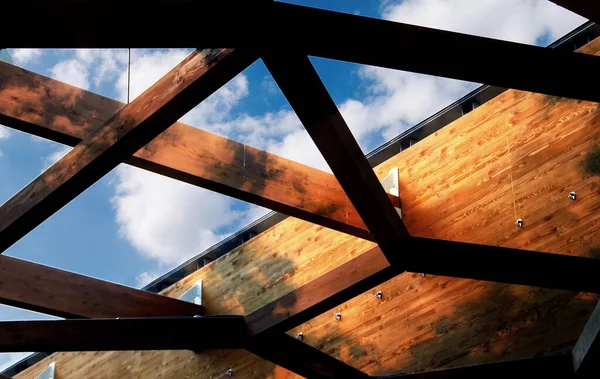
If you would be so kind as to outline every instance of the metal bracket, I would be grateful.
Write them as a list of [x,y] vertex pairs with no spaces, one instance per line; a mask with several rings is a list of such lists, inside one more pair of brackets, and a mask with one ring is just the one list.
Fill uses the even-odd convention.
[[[385,191],[390,194],[395,196],[399,196],[399,170],[396,166],[389,171],[387,176],[380,181]],[[402,217],[401,208],[395,208],[401,219]]]
[[54,379],[55,375],[55,362],[52,362],[47,369],[42,372],[41,374],[36,377],[36,379]]
[[194,286],[184,293],[179,297],[179,300],[181,300],[193,303],[197,305],[202,305],[202,280],[198,280],[195,284]]

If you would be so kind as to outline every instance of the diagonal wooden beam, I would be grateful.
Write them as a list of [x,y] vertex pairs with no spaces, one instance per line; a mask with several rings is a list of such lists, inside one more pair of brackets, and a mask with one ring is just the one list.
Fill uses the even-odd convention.
[[[560,51],[511,42],[366,17],[277,2],[274,6],[275,12],[272,29],[285,34],[287,45],[306,54],[332,59],[444,77],[577,99],[600,102],[600,95],[596,89],[600,86],[600,79],[596,74],[600,61],[600,57]],[[547,72],[539,68],[549,66],[561,68],[549,78]],[[442,57],[452,57],[441,64]],[[593,1],[588,1],[590,7],[596,7]]]
[[102,127],[98,129],[77,145],[66,155],[0,207],[0,252],[2,252],[98,180],[123,161],[149,142],[195,106],[244,69],[257,58],[254,54],[242,50],[224,49],[209,49],[193,53],[132,102],[123,108]]
[[[580,375],[590,375],[594,373],[597,375],[600,371],[600,366],[599,362],[600,356],[600,304],[597,304],[583,330],[582,333],[573,349],[573,362],[574,370]],[[597,281],[598,276],[596,276]]]
[[375,286],[388,280],[401,273],[387,262],[380,249],[375,247],[315,279],[245,316],[250,336],[257,337],[262,334],[283,333],[361,294]]
[[[177,122],[125,161],[131,165],[262,206],[311,222],[365,239],[372,239],[367,228],[333,175],[181,123]],[[126,104],[116,101],[5,63],[0,61],[0,124],[61,143],[74,146],[99,128]],[[387,194],[398,208],[398,197]]]
[[195,351],[199,349],[238,349],[242,347],[246,338],[245,324],[241,316],[206,316],[202,317],[168,317],[146,318],[60,320],[30,321],[12,321],[0,322],[0,352],[59,351],[110,351],[133,350],[178,350],[187,349]]
[[549,0],[558,5],[582,16],[588,19],[597,23],[600,22],[600,7],[597,2],[593,1],[585,0]]
[[400,252],[403,244],[407,242],[410,236],[398,214],[389,201],[367,160],[308,58],[304,55],[284,51],[263,55],[263,61],[318,148],[381,249],[390,263],[398,264],[405,258]]
[[[416,255],[406,265],[407,270],[413,272],[515,284],[584,292],[600,293],[600,284],[597,279],[600,275],[600,259],[595,259],[506,248],[416,237],[412,237],[407,249]],[[389,263],[383,258],[380,248],[375,247],[245,316],[249,334],[252,337],[285,332],[337,306],[404,272]],[[596,327],[600,328],[600,322]]]
[[370,376],[355,368],[326,354],[283,333],[280,333],[251,340],[245,347],[249,351],[266,359],[295,373],[311,379],[335,379],[339,378],[350,379],[365,379],[370,378]]
[[145,317],[176,316],[192,316],[201,314],[202,310],[200,306],[164,296],[69,272],[6,256],[0,256],[0,303],[40,312],[60,317],[71,318]]

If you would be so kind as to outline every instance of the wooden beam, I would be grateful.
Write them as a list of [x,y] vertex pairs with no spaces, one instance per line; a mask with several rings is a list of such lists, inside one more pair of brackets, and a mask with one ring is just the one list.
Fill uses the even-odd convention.
[[549,0],[558,5],[582,16],[588,19],[597,23],[600,22],[600,8],[596,2],[587,0]]
[[[366,239],[372,239],[367,228],[333,175],[181,123],[177,122],[125,161],[131,165],[281,212],[285,214]],[[0,61],[0,124],[61,143],[74,146],[99,128],[126,104],[116,101],[5,63]],[[398,197],[388,195],[395,203],[399,208]]]
[[[307,54],[332,59],[413,72],[530,91],[552,95],[598,102],[600,98],[597,89],[600,85],[600,78],[595,74],[600,64],[600,58],[586,55],[560,51],[522,44],[360,16],[282,3],[274,3],[275,12],[273,29],[285,35],[287,45]],[[547,71],[538,69],[549,65],[561,68],[548,77]],[[452,56],[451,60],[439,64],[440,58]]]
[[162,132],[178,119],[244,69],[256,59],[255,55],[242,50],[224,49],[212,49],[193,53],[137,98],[121,110],[102,127],[92,133],[67,154],[0,207],[0,253],[5,250],[95,182]]
[[40,321],[10,321],[0,322],[0,352],[59,351],[111,351],[134,350],[166,350],[231,349],[242,348],[246,333],[245,324],[242,316],[207,316],[201,317],[139,318],[109,319],[48,320]]
[[398,379],[469,379],[492,378],[504,379],[511,376],[518,377],[532,377],[571,378],[581,377],[575,375],[573,369],[571,359],[571,352],[566,352],[531,358],[469,366],[454,368],[443,370],[437,370],[419,373],[405,373],[393,375],[377,376],[375,378]]
[[176,316],[190,316],[202,314],[202,308],[197,305],[144,291],[45,266],[11,257],[5,256],[0,256],[0,303],[40,312],[60,317],[71,318],[147,317]]
[[352,134],[306,55],[278,52],[263,56],[263,61],[320,151],[381,249],[392,264],[397,264],[403,259],[399,251],[410,236],[398,214],[389,201],[382,187]]
[[350,379],[368,379],[370,376],[355,368],[328,355],[285,334],[280,333],[252,340],[245,346],[247,350],[291,371],[306,378],[323,379],[345,378]]
[[[39,33],[33,38],[27,38],[26,33],[17,33],[22,26],[17,17],[6,17],[2,26],[14,31],[10,37],[1,39],[4,46],[13,47],[76,48],[155,48],[159,47],[186,48],[195,47],[238,46],[235,42],[245,41],[250,42],[259,35],[251,32],[265,24],[265,7],[270,1],[249,1],[145,0],[54,0],[26,0],[12,2],[5,13],[14,15],[27,14],[28,25],[35,25],[44,29],[46,33]],[[125,34],[114,25],[125,26],[129,31]],[[149,23],[160,25],[160,27],[148,27]],[[142,11],[144,18],[138,17]],[[109,25],[105,20],[111,20]]]
[[323,275],[249,314],[245,318],[248,325],[249,335],[255,337],[265,333],[283,333],[364,292],[376,285],[384,282],[401,273],[396,269],[391,267],[378,247],[376,247],[337,267]]
[[596,305],[582,333],[573,349],[573,363],[575,371],[581,375],[599,374],[600,370],[599,357],[600,359],[600,303]]
[[547,253],[484,245],[415,237],[410,242],[410,251],[414,252],[414,258],[407,263],[406,271],[506,283],[575,291],[580,292],[600,293],[600,283],[597,279],[600,275],[600,259]]

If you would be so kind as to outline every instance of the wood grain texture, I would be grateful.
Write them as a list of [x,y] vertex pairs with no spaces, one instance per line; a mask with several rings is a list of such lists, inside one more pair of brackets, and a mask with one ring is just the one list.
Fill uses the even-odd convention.
[[[400,192],[407,228],[414,235],[580,256],[598,257],[600,249],[600,178],[582,171],[583,163],[591,150],[600,145],[600,123],[596,104],[510,90],[377,167],[375,171],[380,179],[393,167],[400,167]],[[406,273],[288,332],[293,336],[302,330],[305,342],[370,374],[389,374],[460,366],[534,356],[572,348],[597,301],[596,295],[435,276]],[[204,284],[205,312],[209,314],[227,313],[248,314],[372,248],[374,244],[295,219],[288,219],[163,292],[174,298],[202,277]],[[243,378],[293,378],[293,374],[243,351],[206,351],[201,353],[147,352],[58,354],[20,374],[16,378],[33,379],[50,360],[55,360],[60,378],[130,377],[221,378],[229,367]],[[584,53],[600,52],[600,39],[585,46]],[[515,227],[515,208],[525,224],[521,230]],[[577,190],[578,201],[568,200],[568,192]],[[334,316],[337,311],[342,311],[342,321],[337,321]],[[383,294],[381,301],[374,295],[379,289]]]
[[151,293],[34,263],[6,256],[0,256],[0,299],[1,303],[50,314],[61,317],[105,318],[124,317],[194,316],[202,313],[201,307],[194,304]]
[[[206,188],[315,223],[364,238],[371,239],[366,227],[335,177],[331,174],[190,126],[177,122],[125,161],[132,165],[201,187]],[[97,130],[117,112],[123,108],[124,104],[116,101],[5,63],[0,61],[0,123],[4,125],[64,144],[74,146]]]
[[238,50],[228,49],[208,49],[203,51],[192,53],[131,103],[124,107],[104,124],[79,143],[68,153],[0,207],[0,252],[2,252],[106,174],[124,160],[149,142],[182,116],[244,69],[257,58],[254,54]]

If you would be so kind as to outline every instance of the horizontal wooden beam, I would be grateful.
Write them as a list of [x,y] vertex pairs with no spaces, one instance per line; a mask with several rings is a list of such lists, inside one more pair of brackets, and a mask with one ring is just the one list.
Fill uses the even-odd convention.
[[597,279],[600,275],[600,259],[538,252],[500,247],[474,244],[416,237],[412,237],[409,250],[414,252],[406,266],[407,271],[480,280],[584,292],[600,293],[600,283]]
[[0,253],[5,250],[62,207],[166,129],[174,122],[252,63],[257,58],[254,54],[242,50],[224,49],[211,49],[198,52],[194,52],[132,102],[124,107],[101,127],[89,135],[67,154],[0,207]]
[[582,16],[588,19],[597,23],[600,22],[600,7],[597,2],[586,0],[549,0],[558,5]]
[[[282,3],[274,3],[275,13],[273,29],[285,35],[286,47],[312,55],[332,59],[444,77],[583,100],[600,101],[600,95],[596,89],[600,86],[600,78],[595,74],[600,64],[600,58],[588,55],[565,52],[528,45],[366,17]],[[550,66],[559,68],[549,77],[547,71],[538,68]],[[453,57],[440,65],[440,57]],[[281,51],[283,47],[279,46],[277,51]]]
[[303,124],[374,238],[390,263],[401,266],[403,245],[411,237],[401,219],[387,197],[373,170],[370,166],[362,151],[307,56],[300,54],[277,52],[273,51],[263,56],[264,63],[293,109]]
[[283,333],[266,336],[251,341],[246,345],[246,349],[259,356],[304,377],[312,379],[335,379],[339,378],[350,379],[365,379],[370,378],[370,376],[355,368],[342,362],[327,354]]
[[575,371],[581,375],[590,375],[595,373],[597,376],[600,371],[600,302],[594,309],[586,325],[573,350],[573,362]]
[[193,316],[202,314],[202,308],[197,305],[160,295],[73,273],[2,255],[0,259],[0,303],[66,318],[102,318],[127,317]]
[[571,358],[571,352],[567,352],[531,358],[469,366],[454,368],[443,370],[437,370],[419,373],[405,373],[393,375],[378,376],[375,378],[388,379],[470,379],[491,378],[504,379],[510,377],[535,377],[566,378],[578,378],[582,376],[576,376],[573,370]]
[[[335,177],[331,174],[190,126],[177,122],[125,161],[131,165],[281,212],[311,222],[365,239],[372,239],[365,225]],[[5,63],[0,61],[0,124],[61,143],[74,146],[93,133],[125,105],[116,101]],[[388,195],[394,204],[399,207],[398,197]]]
[[202,317],[136,318],[114,319],[96,319],[25,321],[12,321],[0,322],[0,352],[59,351],[110,351],[133,350],[169,350],[228,349],[241,348],[244,344],[246,332],[242,316],[207,316]]

